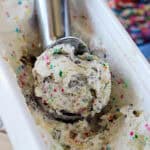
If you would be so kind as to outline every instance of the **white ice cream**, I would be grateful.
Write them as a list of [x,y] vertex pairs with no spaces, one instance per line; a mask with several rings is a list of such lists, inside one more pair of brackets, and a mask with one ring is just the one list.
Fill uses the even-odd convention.
[[34,86],[35,84],[35,95],[41,98],[42,103],[46,105],[50,111],[60,113],[63,111],[70,113],[76,114],[80,114],[81,116],[86,117],[89,115],[93,115],[97,113],[101,112],[102,108],[108,103],[111,90],[111,80],[109,68],[108,64],[103,62],[96,56],[86,53],[82,55],[76,56],[74,54],[74,48],[69,45],[65,45],[61,44],[54,47],[50,49],[48,49],[44,52],[38,57],[33,70],[33,74],[35,81]]

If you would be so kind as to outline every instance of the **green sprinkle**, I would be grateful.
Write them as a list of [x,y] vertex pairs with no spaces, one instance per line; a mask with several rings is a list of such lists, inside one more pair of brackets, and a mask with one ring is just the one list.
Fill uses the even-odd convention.
[[105,63],[103,63],[103,67],[107,67],[108,65]]
[[61,69],[59,72],[59,76],[62,77],[63,73]]
[[128,82],[126,81],[124,81],[124,85],[123,86],[124,88],[128,88]]
[[61,49],[55,48],[54,49],[53,54],[59,54],[61,51]]
[[53,69],[53,65],[51,63],[50,68],[51,69]]
[[138,135],[136,133],[134,137],[136,140],[138,137]]
[[93,56],[92,55],[88,55],[87,58],[88,62],[89,61],[93,60]]
[[48,100],[48,103],[51,103],[55,100],[53,99],[52,98]]
[[146,142],[148,139],[148,137],[143,138],[145,139]]

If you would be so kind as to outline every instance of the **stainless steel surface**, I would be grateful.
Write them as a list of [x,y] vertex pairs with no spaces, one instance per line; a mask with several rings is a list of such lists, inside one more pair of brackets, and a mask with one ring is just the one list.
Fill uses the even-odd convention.
[[80,55],[84,53],[85,52],[89,52],[89,50],[86,44],[80,39],[75,37],[69,36],[67,37],[61,38],[59,39],[49,47],[52,47],[59,44],[71,44],[75,49],[74,54],[76,55]]
[[54,24],[53,17],[52,4],[52,0],[36,0],[36,10],[38,18],[40,32],[41,34],[42,43],[44,48],[45,48],[50,45],[52,44],[52,43],[56,38],[54,31]]
[[79,38],[70,36],[70,21],[69,6],[69,0],[64,0],[63,8],[64,12],[64,25],[65,33],[65,37],[57,40],[52,46],[59,44],[66,43],[71,44],[74,48],[75,46],[75,51],[74,53],[75,55],[82,54],[85,52],[89,51],[89,50],[86,44],[80,39]]
[[62,15],[63,8],[61,4],[62,0],[53,0],[52,2],[53,10],[53,14],[54,26],[55,34],[57,37],[58,38],[65,36],[64,35],[64,28],[63,17],[63,13]]
[[36,7],[38,19],[40,32],[41,33],[41,37],[43,46],[44,49],[50,46],[56,39],[64,36],[64,25],[62,15],[62,11],[61,0],[36,0]]
[[85,52],[89,51],[89,50],[86,44],[80,39],[79,38],[70,36],[70,21],[69,6],[69,0],[64,0],[63,3],[62,8],[63,6],[64,16],[64,23],[65,37],[63,38],[57,39],[57,41],[53,44],[50,46],[52,47],[56,45],[65,43],[66,45],[66,43],[71,44],[74,48],[75,46],[75,51],[74,53],[75,55],[82,54]]
[[64,5],[63,3],[64,11],[64,22],[65,34],[66,38],[68,36],[70,36],[70,21],[69,8],[69,4],[68,0],[64,0]]
[[[70,34],[70,24],[69,7],[69,1],[67,0],[61,1],[63,0],[36,0],[36,6],[39,24],[40,31],[43,44],[43,48],[45,49],[61,43],[68,43],[75,47],[75,54],[81,54],[86,51],[90,51],[89,50],[86,44],[81,40],[75,37],[71,37]],[[64,16],[62,16],[62,11],[64,12]],[[65,38],[60,38],[64,35],[65,35]],[[58,40],[54,43],[54,42],[57,38]],[[62,3],[63,1],[63,5]],[[58,39],[59,37],[60,39]]]

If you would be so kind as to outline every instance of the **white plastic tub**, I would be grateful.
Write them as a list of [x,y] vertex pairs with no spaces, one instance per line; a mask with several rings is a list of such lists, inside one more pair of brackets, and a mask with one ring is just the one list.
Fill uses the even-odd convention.
[[[114,83],[112,86],[112,95],[121,100],[122,98],[125,102],[125,104],[133,103],[143,112],[146,119],[139,122],[139,129],[136,130],[143,133],[140,134],[150,136],[144,128],[144,123],[150,123],[148,118],[150,110],[149,108],[150,104],[150,66],[122,26],[103,1],[99,0],[82,0],[84,1],[77,0],[75,1],[71,0],[72,26],[74,35],[79,36],[90,45],[100,57],[106,56],[106,60],[109,62],[111,70],[116,79],[112,79]],[[0,52],[2,57],[0,59],[0,102],[1,100],[0,109],[0,113],[12,144],[15,150],[40,150],[49,149],[45,143],[31,114],[26,104],[25,99],[20,88],[19,87],[14,72],[17,72],[19,61],[18,61],[24,51],[30,50],[35,51],[39,51],[39,42],[36,25],[34,21],[34,7],[32,0],[18,2],[14,0],[10,1],[4,1],[0,0],[0,20],[1,24],[0,29]],[[119,150],[119,146],[122,145],[122,150],[127,148],[125,143],[123,143],[123,139],[118,137],[116,133],[115,137],[116,141],[112,143],[112,148],[115,144],[115,150]],[[149,144],[139,146],[143,149],[150,149]],[[122,88],[122,81],[126,87],[126,83],[128,88]],[[128,128],[122,133],[128,132]],[[118,146],[114,143],[118,142]],[[137,148],[133,146],[133,150]],[[116,81],[120,82],[118,85]]]

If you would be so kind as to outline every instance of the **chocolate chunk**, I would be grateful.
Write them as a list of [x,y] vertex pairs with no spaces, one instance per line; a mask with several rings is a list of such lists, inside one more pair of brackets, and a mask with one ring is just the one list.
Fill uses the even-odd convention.
[[61,131],[57,129],[54,129],[54,131],[52,133],[53,138],[57,140],[59,140],[61,136]]
[[96,90],[94,89],[90,89],[91,95],[95,98],[97,98]]
[[134,110],[133,113],[135,117],[139,117],[141,113],[142,112],[138,111]]
[[77,135],[78,134],[73,131],[70,131],[70,137],[71,139],[75,139]]
[[79,74],[77,75],[73,75],[72,77],[72,81],[71,79],[68,85],[69,88],[73,88],[73,87],[77,86],[81,87],[79,86],[84,86],[86,84],[87,80],[87,79],[83,74]]

